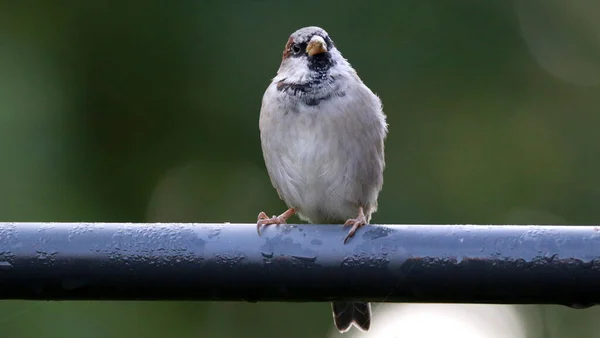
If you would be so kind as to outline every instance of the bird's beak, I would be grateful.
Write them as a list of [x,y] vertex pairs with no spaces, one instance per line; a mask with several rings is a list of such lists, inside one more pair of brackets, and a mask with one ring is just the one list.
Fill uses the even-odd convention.
[[319,36],[313,36],[311,40],[309,42],[307,46],[306,51],[309,56],[312,56],[323,53],[328,51],[327,48],[326,44],[323,38]]

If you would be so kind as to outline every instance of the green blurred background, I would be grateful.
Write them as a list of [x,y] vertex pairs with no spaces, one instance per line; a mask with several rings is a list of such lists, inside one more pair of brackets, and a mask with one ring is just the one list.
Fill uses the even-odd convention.
[[[528,0],[398,1],[313,1],[235,0],[118,2],[114,1],[53,1],[1,2],[0,8],[0,221],[131,221],[255,222],[259,210],[272,214],[285,210],[267,176],[260,149],[258,118],[262,94],[277,70],[288,35],[302,26],[317,25],[325,28],[368,86],[382,98],[391,129],[387,142],[385,182],[374,223],[584,224],[599,222],[600,171],[600,5],[591,1]],[[329,304],[149,302],[38,302],[0,301],[0,337],[327,337],[333,330]],[[600,309],[574,310],[557,306],[485,307],[465,307],[464,325],[478,321],[481,335],[463,334],[436,321],[457,311],[426,305],[419,307],[428,324],[420,330],[393,333],[389,337],[436,337],[426,326],[445,328],[444,336],[491,337],[499,332],[484,320],[508,318],[502,309],[513,308],[516,318],[498,327],[523,327],[522,335],[505,333],[502,337],[600,337]],[[396,313],[391,322],[408,318],[408,305],[374,307]],[[375,317],[374,329],[385,325]]]

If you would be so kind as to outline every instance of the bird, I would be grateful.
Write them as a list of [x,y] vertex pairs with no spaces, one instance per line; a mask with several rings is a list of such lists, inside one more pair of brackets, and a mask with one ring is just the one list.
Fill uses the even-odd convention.
[[[378,206],[378,197],[383,185],[383,172],[385,167],[384,142],[388,133],[388,126],[380,98],[365,85],[349,62],[344,58],[326,31],[318,26],[309,26],[299,29],[290,35],[283,51],[280,67],[263,95],[259,121],[261,147],[267,171],[273,186],[288,208],[284,213],[270,217],[263,211],[258,214],[257,229],[259,236],[261,228],[273,224],[286,224],[287,220],[294,215],[311,224],[343,224],[343,228],[350,227],[344,239],[345,245],[358,229],[369,223]],[[369,302],[353,301],[338,301],[331,303],[335,325],[341,333],[348,331],[353,325],[362,331],[368,331],[371,324],[371,308]]]

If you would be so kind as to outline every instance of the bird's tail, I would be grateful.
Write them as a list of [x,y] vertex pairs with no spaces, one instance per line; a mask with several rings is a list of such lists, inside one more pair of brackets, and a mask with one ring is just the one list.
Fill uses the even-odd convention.
[[334,302],[332,304],[333,316],[335,325],[341,333],[348,331],[353,324],[362,331],[368,331],[371,323],[371,308],[369,303],[365,302]]

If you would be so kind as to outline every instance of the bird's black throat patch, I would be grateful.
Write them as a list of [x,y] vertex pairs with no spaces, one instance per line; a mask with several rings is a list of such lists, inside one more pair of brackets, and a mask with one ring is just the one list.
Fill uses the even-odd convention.
[[319,73],[325,73],[335,64],[329,52],[320,53],[312,56],[307,56],[309,70]]
[[345,91],[340,88],[339,76],[332,76],[325,73],[321,73],[315,72],[315,76],[306,82],[300,83],[295,83],[285,82],[286,79],[279,81],[276,86],[277,90],[298,98],[300,102],[308,106],[315,106],[334,97],[342,97],[346,95]]
[[325,52],[308,58],[308,67],[311,72],[310,80],[300,83],[296,83],[286,82],[286,79],[283,79],[278,82],[276,87],[278,91],[283,92],[289,95],[294,96],[299,98],[301,102],[308,106],[316,106],[323,101],[330,99],[335,96],[340,97],[345,96],[345,92],[340,89],[339,76],[335,76],[329,75],[329,70],[336,62],[332,60],[330,52]]

